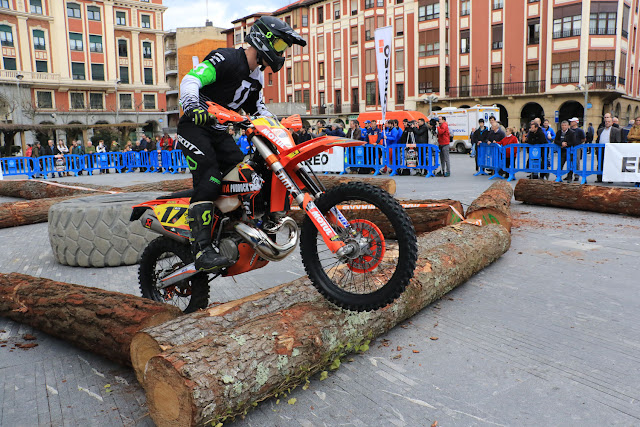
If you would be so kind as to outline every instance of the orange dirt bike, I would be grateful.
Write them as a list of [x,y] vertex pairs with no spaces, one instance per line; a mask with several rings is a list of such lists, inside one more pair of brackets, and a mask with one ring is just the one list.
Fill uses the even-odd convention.
[[[414,228],[407,213],[392,196],[380,188],[360,182],[349,182],[326,190],[306,162],[309,158],[334,147],[353,147],[365,142],[332,136],[322,136],[296,146],[288,129],[299,130],[302,124],[299,116],[292,116],[280,122],[273,117],[247,117],[209,102],[209,113],[221,123],[233,123],[243,129],[250,129],[251,153],[223,177],[221,197],[215,201],[213,238],[220,250],[234,264],[211,275],[196,270],[189,240],[190,231],[187,221],[187,213],[192,189],[133,206],[131,221],[140,220],[143,226],[162,235],[150,243],[142,254],[139,269],[140,288],[144,297],[176,305],[187,313],[207,306],[209,293],[209,282],[219,276],[233,276],[263,267],[270,261],[281,261],[299,246],[304,267],[313,285],[330,301],[343,308],[358,311],[376,310],[395,300],[404,290],[413,274],[417,258],[417,242]],[[287,213],[294,210],[304,212],[301,228]]]

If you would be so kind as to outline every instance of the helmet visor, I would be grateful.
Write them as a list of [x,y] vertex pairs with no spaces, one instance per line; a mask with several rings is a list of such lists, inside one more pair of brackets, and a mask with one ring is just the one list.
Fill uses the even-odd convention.
[[289,46],[286,41],[280,38],[276,38],[271,41],[272,45],[272,46],[277,53],[282,54]]

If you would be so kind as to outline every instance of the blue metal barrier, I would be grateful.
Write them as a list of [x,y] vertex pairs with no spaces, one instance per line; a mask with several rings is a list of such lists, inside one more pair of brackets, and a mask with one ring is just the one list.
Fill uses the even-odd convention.
[[593,175],[601,175],[602,173],[605,145],[593,143],[591,144],[582,144],[571,148],[571,168],[574,174],[581,177],[580,184],[585,184],[588,176]]
[[165,164],[167,164],[171,174],[178,173],[178,170],[181,169],[185,170],[189,168],[185,156],[181,150],[173,150],[171,151],[164,151],[163,155],[169,157]]
[[390,176],[398,175],[397,174],[398,169],[406,169],[427,170],[426,177],[431,177],[435,176],[434,173],[439,167],[439,148],[437,145],[429,144],[415,144],[415,149],[417,153],[417,161],[416,166],[407,166],[406,151],[407,146],[403,144],[393,144],[388,146],[390,153],[389,166],[391,170]]
[[4,176],[8,176],[27,175],[31,180],[39,169],[39,167],[36,171],[35,165],[34,158],[26,157],[9,157],[7,158],[0,158],[0,167],[2,168],[2,172]]
[[[353,147],[347,147],[345,150],[345,170],[348,168],[370,168],[375,170],[374,175],[379,175],[381,170],[387,165],[387,149],[381,145],[377,145],[365,144],[365,145]],[[345,174],[344,170],[341,174]]]
[[478,163],[479,171],[473,176],[486,175],[485,169],[494,171],[493,176],[489,179],[502,179],[502,177],[497,173],[505,167],[504,155],[504,151],[502,150],[502,146],[496,143],[478,143],[476,149],[476,155],[478,159]]
[[124,166],[128,168],[128,173],[133,172],[137,168],[144,168],[148,170],[151,167],[149,163],[149,152],[139,151],[124,152]]

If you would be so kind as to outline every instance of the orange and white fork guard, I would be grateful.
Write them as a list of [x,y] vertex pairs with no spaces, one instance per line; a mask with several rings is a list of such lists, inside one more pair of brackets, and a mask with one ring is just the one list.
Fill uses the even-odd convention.
[[302,207],[305,211],[318,230],[328,248],[334,253],[335,253],[346,244],[340,240],[340,237],[322,214],[313,201],[312,197],[308,193],[304,193],[304,199],[302,203]]

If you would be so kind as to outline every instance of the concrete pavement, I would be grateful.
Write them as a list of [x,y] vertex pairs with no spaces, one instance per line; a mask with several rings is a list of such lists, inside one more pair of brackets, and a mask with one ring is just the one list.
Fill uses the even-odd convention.
[[[351,356],[323,382],[314,377],[308,390],[296,389],[290,394],[297,399],[295,405],[269,400],[233,425],[246,426],[290,426],[359,425],[429,426],[437,420],[439,426],[479,426],[566,425],[571,426],[640,425],[640,295],[637,290],[637,260],[640,253],[640,222],[636,218],[523,205],[513,202],[512,248],[497,262],[374,343],[366,354]],[[0,318],[0,366],[0,426],[62,425],[153,425],[147,414],[144,394],[131,371],[28,327]],[[136,266],[85,270],[56,264],[48,242],[46,223],[0,230],[0,272],[17,272],[138,295]],[[454,198],[467,205],[492,183],[485,177],[473,177],[473,160],[464,155],[452,155],[452,177],[446,178],[397,177],[398,198]],[[304,274],[297,252],[287,260],[232,279],[218,279],[212,284],[211,301],[228,301],[265,289]],[[58,182],[87,182],[99,184],[124,185],[168,178],[155,174],[111,175],[62,179]],[[36,336],[37,347],[25,350],[14,347],[26,333]]]

